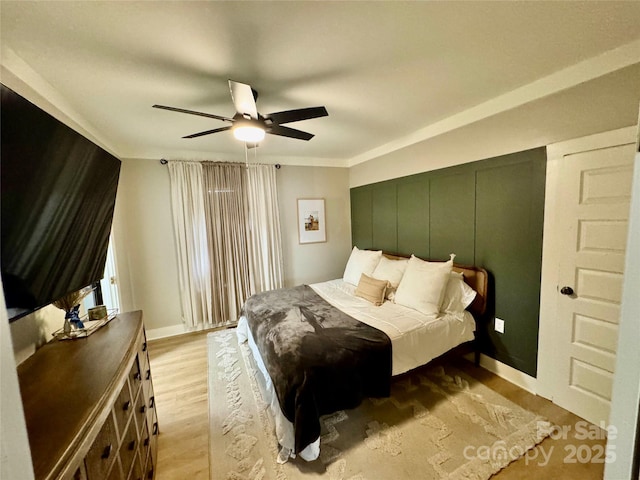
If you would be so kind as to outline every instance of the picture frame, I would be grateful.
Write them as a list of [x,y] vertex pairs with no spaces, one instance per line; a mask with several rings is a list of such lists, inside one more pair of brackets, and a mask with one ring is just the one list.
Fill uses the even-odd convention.
[[326,225],[325,202],[325,198],[298,198],[297,203],[298,231],[299,235],[299,243],[304,244],[319,243],[326,242]]

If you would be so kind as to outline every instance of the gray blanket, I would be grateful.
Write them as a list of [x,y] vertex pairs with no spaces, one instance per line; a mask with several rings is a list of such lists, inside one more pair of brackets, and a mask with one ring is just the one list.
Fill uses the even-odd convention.
[[392,366],[391,353],[391,342],[385,333],[359,321],[330,305],[308,286],[304,285],[293,288],[269,291],[254,295],[246,301],[243,312],[273,383],[283,414],[294,425],[296,454],[318,438],[320,433],[319,417],[339,410],[353,408],[360,404],[363,398],[389,396]]

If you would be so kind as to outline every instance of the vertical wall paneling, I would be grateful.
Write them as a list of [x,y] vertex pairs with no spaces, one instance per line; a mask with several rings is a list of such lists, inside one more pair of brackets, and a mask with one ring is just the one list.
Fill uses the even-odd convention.
[[412,253],[423,258],[428,258],[430,249],[429,238],[429,184],[422,176],[408,178],[409,180],[399,182],[397,188],[397,247],[396,253]]
[[370,187],[362,187],[351,189],[351,214],[352,244],[361,249],[368,249],[373,247],[372,232],[373,219],[372,210],[372,192]]
[[[546,170],[546,152],[540,148],[351,189],[353,243],[361,248],[381,249],[406,254],[412,253],[424,259],[445,260],[451,252],[457,253],[456,262],[481,266],[489,270],[494,288],[488,318],[479,326],[483,353],[532,376],[536,375],[545,178]],[[506,321],[504,334],[496,333],[493,328],[494,314]]]
[[477,172],[476,211],[476,227],[475,240],[477,265],[488,265],[493,274],[495,297],[495,315],[505,321],[505,334],[496,333],[491,324],[486,332],[489,338],[486,346],[491,356],[532,376],[536,376],[540,281],[542,254],[543,208],[544,192],[544,162],[525,161],[486,168]]
[[376,186],[372,192],[372,216],[375,220],[372,225],[372,241],[376,248],[391,252],[397,252],[397,205],[396,186],[395,182],[387,182]]
[[450,175],[436,176],[430,179],[430,230],[432,234],[429,258],[446,260],[450,253],[456,253],[456,263],[474,265],[475,191],[475,176],[473,171]]

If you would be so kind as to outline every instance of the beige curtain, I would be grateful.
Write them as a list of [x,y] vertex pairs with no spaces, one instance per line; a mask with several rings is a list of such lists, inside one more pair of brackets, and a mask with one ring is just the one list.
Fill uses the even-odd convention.
[[171,200],[175,235],[177,246],[178,274],[183,320],[188,329],[192,329],[212,322],[212,302],[207,227],[205,220],[204,198],[202,178],[202,164],[195,162],[169,162]]
[[178,254],[180,293],[184,322],[189,329],[207,328],[237,323],[244,301],[252,294],[283,287],[283,266],[276,177],[274,166],[205,162],[200,163],[169,161],[173,215]]
[[203,183],[206,194],[204,211],[209,239],[208,246],[212,292],[214,324],[219,325],[237,322],[242,305],[250,293],[250,271],[248,254],[249,234],[249,216],[246,196],[247,178],[245,165],[203,162]]
[[283,263],[281,243],[281,234],[278,204],[276,170],[272,165],[261,165],[249,164],[247,170],[249,223],[251,227],[248,247],[251,287],[251,292],[256,293],[283,287]]

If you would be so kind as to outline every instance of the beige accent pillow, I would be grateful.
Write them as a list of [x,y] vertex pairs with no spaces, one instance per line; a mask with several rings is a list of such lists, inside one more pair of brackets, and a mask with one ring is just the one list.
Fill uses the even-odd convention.
[[375,279],[365,274],[362,274],[354,295],[363,298],[377,306],[381,306],[384,301],[386,290],[388,286],[388,281]]
[[396,292],[394,302],[401,305],[414,309],[428,315],[435,315],[439,313],[445,290],[452,270],[454,254],[452,254],[450,260],[446,262],[427,262],[412,255],[410,259],[406,270]]

